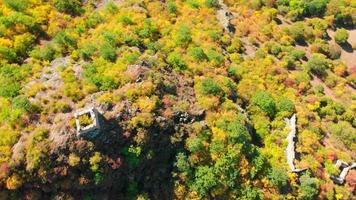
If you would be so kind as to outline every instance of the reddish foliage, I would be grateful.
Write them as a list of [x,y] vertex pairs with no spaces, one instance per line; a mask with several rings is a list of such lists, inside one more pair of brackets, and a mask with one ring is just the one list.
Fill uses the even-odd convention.
[[313,104],[318,100],[317,97],[313,96],[309,96],[311,97],[308,97],[306,101],[307,101],[307,103]]
[[174,103],[174,102],[169,96],[165,95],[164,97],[163,95],[162,101],[164,105],[168,107],[168,106],[172,106]]
[[351,187],[354,192],[356,188],[356,170],[351,170],[346,177],[346,183]]
[[319,199],[326,199],[328,191],[333,190],[333,184],[327,183],[323,184],[321,184],[320,187]]
[[333,152],[329,152],[327,156],[328,159],[334,162],[335,161],[337,160],[337,155]]
[[128,131],[125,131],[123,134],[123,135],[125,138],[129,138],[131,135],[132,134]]
[[293,87],[295,85],[295,81],[292,79],[288,78],[284,80],[284,85],[287,87]]
[[119,157],[116,159],[115,160],[110,158],[108,162],[110,164],[111,168],[115,170],[119,168],[122,164],[122,159],[123,158]]
[[9,167],[8,163],[0,163],[0,180],[3,179],[4,179],[8,176],[10,168]]
[[56,167],[52,170],[54,170],[54,173],[60,176],[66,176],[67,174],[67,168],[65,167]]

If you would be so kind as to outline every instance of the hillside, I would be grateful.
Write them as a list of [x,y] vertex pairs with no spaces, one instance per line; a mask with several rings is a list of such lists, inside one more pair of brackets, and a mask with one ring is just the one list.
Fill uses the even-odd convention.
[[356,190],[356,0],[350,0],[155,0],[0,0],[0,199],[183,199],[241,199],[245,200],[272,199],[355,199]]

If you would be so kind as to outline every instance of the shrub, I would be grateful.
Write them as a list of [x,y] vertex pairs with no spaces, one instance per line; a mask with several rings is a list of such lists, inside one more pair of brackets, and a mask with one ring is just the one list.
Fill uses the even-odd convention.
[[110,61],[114,62],[116,59],[117,58],[116,49],[113,45],[107,42],[105,42],[100,48],[100,53],[103,58]]
[[187,65],[185,61],[181,58],[181,54],[174,52],[173,52],[169,54],[167,60],[168,64],[169,64],[174,68],[172,69],[179,70],[185,70],[187,67]]
[[177,12],[177,7],[175,3],[176,2],[168,2],[167,4],[167,8],[169,13],[176,14]]
[[43,167],[43,164],[47,163],[48,155],[49,144],[48,139],[48,131],[40,128],[39,128],[35,130],[35,131],[30,137],[26,145],[26,164],[27,162],[26,169],[30,171],[31,171],[40,167]]
[[68,164],[73,167],[78,165],[79,164],[81,159],[79,159],[81,158],[73,153],[71,153],[68,158]]
[[93,156],[91,156],[89,160],[90,164],[90,168],[93,172],[97,172],[99,170],[100,164],[102,160],[102,156],[101,156],[100,152],[95,152]]
[[324,94],[324,87],[320,84],[319,84],[315,86],[314,91],[316,94]]
[[191,170],[191,168],[188,158],[184,153],[181,152],[176,155],[176,160],[175,165],[178,169],[181,172],[186,174],[190,174]]
[[188,26],[184,25],[182,25],[182,27],[181,25],[177,31],[175,39],[175,41],[178,46],[182,46],[187,45],[190,41],[191,43],[192,38],[191,33]]
[[193,190],[197,191],[200,195],[204,196],[208,194],[210,190],[218,184],[218,180],[219,180],[214,173],[214,169],[212,167],[204,166],[198,166],[195,173],[195,179],[191,187],[192,187]]
[[292,50],[290,53],[291,56],[296,60],[303,59],[301,58],[305,57],[305,51],[301,50],[299,50],[295,49],[297,50]]
[[260,190],[254,187],[245,187],[244,189],[243,187],[241,194],[242,192],[242,196],[241,199],[257,200],[261,200],[263,199],[263,195]]
[[312,55],[307,64],[308,68],[312,71],[311,72],[316,74],[322,76],[326,74],[326,71],[329,67],[329,62],[326,57],[326,56],[323,55],[318,53],[316,53]]
[[18,55],[24,57],[26,56],[28,52],[32,50],[34,44],[35,38],[35,36],[31,34],[27,33],[24,34],[15,36],[14,41],[14,48],[15,48]]
[[0,46],[0,59],[4,58],[5,59],[12,63],[17,61],[18,59],[17,60],[17,55],[15,49],[6,47]]
[[27,7],[29,3],[27,0],[3,0],[4,4],[8,7],[16,11],[20,11],[18,12],[24,11]]
[[194,59],[198,61],[202,61],[206,59],[207,59],[207,57],[202,48],[200,47],[193,47],[189,49],[189,53]]
[[231,42],[230,46],[227,47],[227,52],[230,53],[240,53],[244,52],[245,48],[244,50],[243,42],[239,39],[237,38],[233,38]]
[[152,114],[150,113],[141,113],[131,119],[130,124],[133,127],[144,127],[148,128],[149,127],[153,124],[154,120]]
[[14,98],[12,102],[12,106],[16,109],[20,109],[27,112],[32,113],[30,112],[34,111],[34,107],[28,99],[27,97],[23,96],[18,96]]
[[351,14],[345,13],[337,13],[335,16],[335,24],[338,26],[344,27],[347,26],[353,26],[353,18]]
[[61,31],[53,39],[56,44],[60,46],[59,47],[62,52],[67,50],[71,48],[75,48],[77,45],[77,41],[75,37],[67,31]]
[[272,184],[278,188],[279,189],[280,189],[287,185],[288,181],[288,177],[284,170],[280,168],[271,168],[273,169],[269,172],[268,177]]
[[329,0],[313,0],[311,1],[306,1],[306,2],[304,6],[304,15],[309,16],[322,16],[324,13],[325,12],[328,1]]
[[32,50],[30,54],[31,56],[32,57],[40,60],[51,61],[55,58],[56,51],[55,50],[52,44],[47,44],[43,47],[37,47]]
[[10,190],[15,190],[21,187],[24,181],[18,174],[14,174],[10,176],[6,181],[6,188]]
[[341,55],[341,48],[338,46],[334,44],[331,44],[329,48],[329,58],[332,59],[339,59]]
[[276,112],[276,105],[274,100],[270,94],[268,92],[264,91],[259,91],[253,96],[252,101],[255,104],[270,116],[270,117],[274,117],[274,116]]
[[349,35],[348,31],[346,29],[342,28],[341,29],[337,29],[335,33],[334,38],[336,42],[337,43],[339,44],[343,44],[347,42]]
[[[2,87],[0,87],[0,96],[7,97],[14,97],[18,95],[21,89],[21,85],[17,82],[10,81],[6,80],[2,80],[0,76],[0,85],[2,85]],[[5,86],[7,87],[4,87]]]
[[305,39],[304,34],[304,23],[302,22],[297,22],[295,23],[291,26],[289,30],[292,37],[296,42],[304,42]]
[[250,3],[252,8],[256,10],[260,9],[263,5],[261,0],[251,0]]
[[85,44],[79,48],[79,54],[81,58],[85,60],[89,60],[96,50],[96,46],[95,45],[90,43],[87,43]]
[[210,61],[211,61],[216,64],[222,64],[224,61],[224,56],[215,50],[213,49],[209,49],[211,50],[208,50],[207,54],[206,54],[209,60]]
[[203,142],[201,138],[197,137],[193,138],[188,138],[187,141],[187,147],[189,150],[189,151],[194,153],[199,151],[204,148]]
[[300,187],[301,191],[300,195],[301,199],[310,200],[315,199],[319,191],[319,187],[318,180],[315,178],[311,178],[309,174],[305,174],[300,177]]
[[70,105],[63,101],[56,101],[54,104],[54,112],[58,112],[67,113],[71,111],[72,110],[70,106]]
[[96,12],[95,12],[91,14],[85,22],[86,23],[86,27],[91,28],[93,28],[101,22],[103,21],[103,17],[99,14]]
[[222,92],[222,88],[212,79],[211,78],[207,78],[205,79],[201,82],[202,90],[203,94],[206,95],[218,95]]
[[205,0],[205,5],[210,8],[215,7],[217,7],[219,5],[218,0]]
[[277,104],[278,110],[280,112],[287,112],[291,113],[294,112],[294,105],[293,101],[290,100],[284,97],[280,98]]
[[119,22],[123,24],[124,25],[133,25],[134,23],[134,22],[131,18],[130,16],[124,15],[120,17],[119,18]]
[[54,5],[60,12],[64,12],[68,14],[74,15],[78,15],[82,13],[83,9],[81,7],[81,1],[79,0],[54,0]]

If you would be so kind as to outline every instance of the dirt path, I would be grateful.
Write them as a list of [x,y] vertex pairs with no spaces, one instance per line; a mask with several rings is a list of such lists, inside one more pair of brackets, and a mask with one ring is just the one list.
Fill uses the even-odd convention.
[[349,69],[354,66],[356,66],[356,51],[352,49],[352,45],[356,43],[356,29],[354,30],[348,30],[349,34],[348,43],[349,44],[341,45],[336,44],[335,40],[334,39],[335,31],[330,29],[327,30],[328,35],[332,38],[329,42],[329,44],[334,44],[340,46],[341,48],[341,54],[340,59],[345,62]]
[[322,143],[324,147],[332,149],[341,150],[344,152],[346,152],[352,159],[356,159],[356,152],[348,150],[343,143],[340,142],[332,136],[329,132],[325,131],[325,137],[323,139]]
[[311,82],[311,85],[314,87],[318,85],[319,85],[323,86],[325,95],[330,97],[333,101],[340,102],[341,102],[341,100],[337,98],[333,91],[327,86],[325,84],[321,79],[314,75],[312,75],[313,79]]

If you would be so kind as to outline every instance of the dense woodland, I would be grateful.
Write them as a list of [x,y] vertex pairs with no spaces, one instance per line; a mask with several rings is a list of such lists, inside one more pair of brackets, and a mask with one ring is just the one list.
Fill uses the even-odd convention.
[[[240,199],[247,200],[270,199],[356,199],[356,170],[350,170],[343,185],[335,184],[330,177],[341,172],[333,164],[339,159],[349,163],[356,162],[356,0],[107,0],[0,0],[0,199],[138,199]],[[93,138],[77,137],[74,112],[89,106],[97,107],[100,113],[101,133]],[[285,151],[289,129],[284,120],[295,113],[297,118],[296,166],[305,170],[300,173],[292,173],[288,166]],[[223,20],[218,14],[227,6],[229,27],[224,27]],[[90,119],[84,117],[81,122],[90,125]]]

